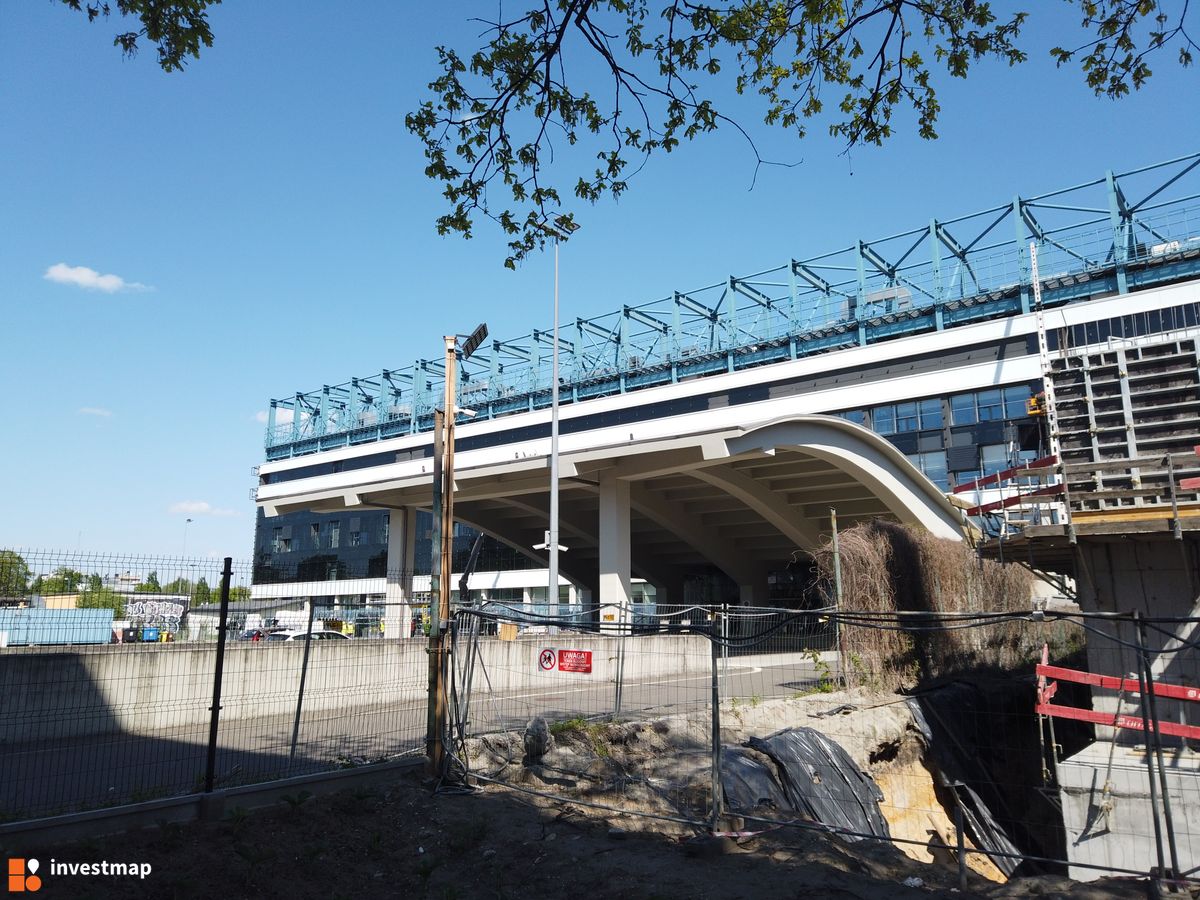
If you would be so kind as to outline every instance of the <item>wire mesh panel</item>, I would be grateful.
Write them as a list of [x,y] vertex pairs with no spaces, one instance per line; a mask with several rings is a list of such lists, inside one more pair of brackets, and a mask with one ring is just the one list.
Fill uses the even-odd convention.
[[[218,644],[223,563],[219,560],[105,556],[0,550],[0,579],[7,603],[0,607],[0,766],[0,818],[15,820],[188,793],[211,787],[260,782],[298,774],[390,760],[424,750],[427,665],[424,642],[409,626],[410,606],[374,602],[369,612],[323,607],[301,598],[290,606],[282,600],[251,600],[249,563],[231,564],[225,647]],[[220,717],[213,733],[214,681],[220,671]]]
[[[1,550],[0,577],[6,604],[0,608],[0,767],[7,775],[0,782],[0,815],[10,819],[72,811],[193,791],[204,773],[213,673],[213,643],[197,643],[201,633],[188,619],[203,620],[220,596],[222,562],[211,559],[183,559]],[[247,595],[248,567],[239,567],[232,587]]]
[[337,620],[314,618],[312,626],[266,632],[261,638],[238,641],[229,647],[224,665],[219,757],[216,774],[219,785],[248,783],[319,771],[333,767],[353,767],[391,760],[424,749],[427,659],[422,641],[413,638],[351,637],[335,627]]
[[704,822],[711,808],[713,652],[706,635],[712,624],[711,611],[696,606],[688,615],[674,614],[676,622],[641,610],[635,626],[632,608],[605,607],[559,616],[539,616],[500,604],[459,611],[452,680],[456,763],[476,777],[547,789],[580,802],[599,803],[619,812],[679,821]]
[[[853,839],[888,837],[910,856],[930,863],[962,857],[970,868],[992,881],[1050,870],[1086,880],[1107,872],[1185,874],[1199,863],[1193,848],[1199,770],[1186,742],[1200,735],[1187,724],[1194,664],[1183,634],[1198,624],[1193,620],[1174,621],[1168,631],[1160,621],[1124,616],[1021,614],[842,613],[837,649],[797,661],[781,656],[777,665],[757,665],[739,679],[736,667],[722,681],[723,783],[727,811],[752,821],[825,828]],[[1157,651],[1150,636],[1160,629]]]
[[514,609],[460,612],[453,664],[453,756],[461,772],[573,802],[742,836],[781,827],[818,829],[848,840],[887,839],[916,860],[962,865],[979,877],[999,882],[1024,874],[1057,873],[1088,880],[1106,872],[1186,877],[1197,864],[1200,771],[1188,742],[1200,740],[1187,708],[1197,698],[1191,633],[1200,620],[1161,620],[1062,612],[880,613],[694,607],[687,626],[672,622],[651,630],[600,610],[589,624],[524,616]]

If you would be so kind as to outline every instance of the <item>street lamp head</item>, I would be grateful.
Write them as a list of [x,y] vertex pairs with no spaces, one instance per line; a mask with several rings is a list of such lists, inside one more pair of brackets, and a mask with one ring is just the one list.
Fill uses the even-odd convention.
[[557,239],[566,239],[581,227],[569,214],[563,214],[555,217],[552,221],[541,223],[541,229]]
[[481,323],[467,338],[461,349],[462,357],[464,360],[469,358],[486,338],[488,335],[488,328],[486,323]]

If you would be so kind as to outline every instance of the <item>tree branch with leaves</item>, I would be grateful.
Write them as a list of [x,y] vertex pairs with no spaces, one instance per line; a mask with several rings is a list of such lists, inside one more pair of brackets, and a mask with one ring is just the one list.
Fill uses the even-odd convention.
[[[805,138],[811,119],[826,117],[828,132],[847,148],[881,144],[895,134],[898,113],[913,116],[916,133],[929,140],[937,137],[939,78],[966,78],[975,64],[989,59],[1015,66],[1027,60],[1022,31],[1032,13],[998,10],[989,0],[674,0],[526,0],[518,14],[482,21],[481,45],[468,54],[452,46],[437,47],[439,74],[428,86],[430,96],[405,118],[407,126],[424,144],[426,175],[441,185],[448,209],[435,221],[439,233],[471,237],[480,218],[495,222],[509,238],[509,268],[547,242],[550,223],[577,203],[622,196],[633,176],[652,158],[724,125],[742,135],[757,167],[766,163],[756,147],[749,119],[761,115],[764,124]],[[1027,0],[1036,13],[1057,3],[1079,8],[1083,38],[1077,46],[1049,50],[1059,67],[1077,61],[1088,86],[1099,96],[1119,98],[1147,83],[1152,55],[1176,47],[1178,63],[1190,67],[1197,44],[1189,27],[1192,0]],[[162,69],[177,72],[214,41],[206,13],[218,0],[105,0],[59,0],[96,22],[116,12],[126,26],[113,40],[126,56],[136,53],[142,39],[156,44]]]
[[[724,125],[743,135],[756,167],[764,164],[741,112],[736,118],[715,101],[722,91],[759,97],[764,124],[804,137],[813,118],[828,115],[828,132],[846,146],[879,145],[895,134],[897,113],[910,112],[921,137],[935,139],[940,108],[936,82],[942,77],[966,78],[975,63],[991,58],[1014,66],[1028,59],[1020,39],[1029,14],[1018,11],[998,16],[993,3],[970,0],[734,0],[723,4],[670,0],[542,0],[509,19],[483,22],[482,45],[466,58],[454,47],[438,47],[440,75],[429,84],[430,97],[405,119],[408,127],[424,144],[427,175],[441,184],[449,209],[436,220],[438,232],[471,237],[480,218],[495,221],[509,238],[509,268],[548,240],[547,224],[562,212],[572,216],[567,196],[589,203],[626,192],[630,178],[651,158]],[[1188,1],[1170,3],[1151,0],[1080,0],[1084,30],[1096,40],[1075,50],[1052,51],[1060,66],[1080,54],[1086,81],[1097,93],[1115,97],[1142,86],[1149,74],[1146,56],[1172,43],[1180,46],[1179,62],[1189,65],[1193,45],[1187,29]],[[562,175],[568,164],[555,159],[563,150],[591,152],[595,161],[583,175]]]

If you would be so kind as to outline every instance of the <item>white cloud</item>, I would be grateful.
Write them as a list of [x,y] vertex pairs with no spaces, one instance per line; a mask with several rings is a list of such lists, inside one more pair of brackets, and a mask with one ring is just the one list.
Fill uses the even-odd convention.
[[[289,424],[293,421],[293,410],[285,408],[277,408],[276,413],[276,425]],[[261,424],[267,424],[268,420],[268,413],[265,411],[258,411],[255,416],[255,420]]]
[[237,510],[214,507],[206,501],[181,501],[171,505],[168,510],[169,514],[177,515],[227,517],[239,515]]
[[151,289],[145,285],[137,282],[128,282],[120,276],[113,274],[101,274],[95,270],[84,266],[70,266],[64,263],[58,263],[49,267],[42,278],[56,283],[76,286],[84,289],[112,293],[123,291],[143,291]]
[[113,414],[111,410],[103,408],[88,407],[84,407],[77,410],[78,414],[83,415],[102,417],[111,417]]

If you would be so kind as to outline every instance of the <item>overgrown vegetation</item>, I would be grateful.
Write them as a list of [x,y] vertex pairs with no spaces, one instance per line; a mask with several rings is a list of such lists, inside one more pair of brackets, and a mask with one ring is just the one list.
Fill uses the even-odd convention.
[[[942,539],[885,521],[872,521],[839,533],[843,612],[927,614],[907,617],[903,629],[855,624],[843,625],[843,643],[847,658],[847,676],[851,682],[889,690],[907,687],[938,677],[974,669],[1016,669],[1033,663],[1043,642],[1065,643],[1070,626],[1032,628],[1025,621],[1003,620],[979,628],[931,629],[936,613],[1016,613],[1029,611],[1033,576],[1025,568],[979,559],[966,543]],[[832,546],[827,543],[814,554],[815,567],[829,594],[833,597],[834,565]]]
[[609,751],[605,740],[607,729],[605,723],[589,722],[585,717],[581,716],[549,724],[549,731],[557,739],[569,739],[574,738],[589,746],[596,755],[602,757],[608,757]]

